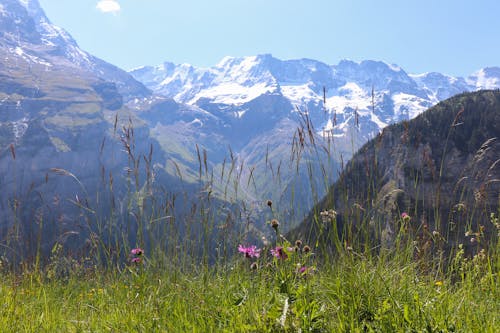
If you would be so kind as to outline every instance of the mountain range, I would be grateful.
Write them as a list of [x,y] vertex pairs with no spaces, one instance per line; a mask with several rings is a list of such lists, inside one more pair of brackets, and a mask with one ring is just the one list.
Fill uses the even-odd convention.
[[336,136],[345,136],[356,116],[362,138],[367,138],[375,135],[388,125],[403,120],[411,119],[440,101],[459,93],[484,89],[497,89],[500,85],[500,68],[494,67],[481,69],[466,78],[449,76],[441,73],[408,74],[398,66],[379,61],[368,60],[360,62],[345,60],[336,65],[329,65],[312,59],[288,60],[281,60],[268,54],[238,58],[227,57],[211,68],[198,68],[187,64],[177,65],[167,62],[157,66],[145,66],[129,72],[154,92],[173,99],[178,102],[204,107],[208,104],[232,106],[233,117],[241,117],[246,112],[243,106],[262,95],[277,95],[287,100],[292,106],[287,112],[294,112],[294,105],[303,108],[312,114],[328,112],[329,117],[322,119],[318,117],[316,125],[319,134],[329,132]]
[[[183,122],[187,133],[208,133],[203,144],[212,153],[222,144],[233,148],[240,162],[246,164],[255,178],[261,178],[252,189],[247,186],[248,171],[241,187],[246,189],[247,199],[256,200],[269,197],[296,208],[303,205],[305,210],[325,194],[328,187],[336,178],[344,162],[368,140],[377,136],[388,125],[412,119],[440,101],[459,93],[500,87],[500,68],[492,67],[481,69],[466,78],[449,76],[441,73],[408,74],[399,66],[379,61],[368,60],[360,62],[344,60],[335,65],[329,65],[312,59],[281,60],[268,54],[238,58],[228,56],[211,68],[198,68],[188,64],[177,65],[167,62],[157,66],[146,66],[130,71],[132,75],[155,93],[171,99],[176,102],[207,111],[213,118],[209,121],[194,115]],[[297,137],[307,132],[311,142],[321,147],[317,150],[309,148],[308,157],[300,161],[301,168],[289,162],[296,157],[292,138]],[[276,193],[276,181],[268,171],[270,165],[280,169],[279,189]],[[295,201],[292,192],[314,194],[301,196]],[[225,155],[221,152],[215,154],[215,161]],[[218,132],[217,138],[209,137]]]
[[[189,215],[201,206],[189,202],[190,198],[221,202],[225,216],[247,221],[247,229],[262,230],[267,217],[265,201],[270,198],[285,218],[284,228],[295,226],[313,205],[321,199],[346,162],[358,148],[390,124],[413,118],[435,103],[456,93],[500,86],[500,67],[484,68],[466,78],[457,78],[437,73],[412,75],[395,65],[369,60],[358,63],[345,60],[334,66],[307,59],[283,61],[267,55],[238,58],[227,57],[211,69],[167,63],[154,67],[144,67],[127,72],[84,51],[67,32],[51,23],[36,0],[0,0],[0,184],[3,194],[0,200],[0,227],[2,239],[25,232],[28,245],[38,233],[31,221],[50,221],[39,225],[40,230],[56,239],[81,234],[83,240],[98,226],[89,224],[100,213],[107,215],[103,219],[117,220],[114,231],[133,225],[132,230],[138,229],[145,214],[143,204],[149,200],[161,203],[159,211],[184,219],[168,210],[177,202],[177,209]],[[236,205],[242,209],[239,213],[232,211]],[[176,196],[177,191],[190,194]]]

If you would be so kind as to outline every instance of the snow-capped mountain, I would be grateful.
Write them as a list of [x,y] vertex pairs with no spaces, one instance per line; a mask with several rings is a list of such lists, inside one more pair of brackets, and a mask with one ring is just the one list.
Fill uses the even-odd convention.
[[4,0],[0,6],[0,13],[2,25],[3,40],[17,45],[20,49],[20,44],[25,43],[43,45],[48,47],[52,47],[51,53],[62,55],[76,64],[89,66],[91,62],[88,54],[79,48],[75,40],[63,29],[50,23],[37,1],[31,0]]
[[469,77],[467,81],[469,84],[477,89],[497,89],[500,85],[500,68],[496,67],[488,67],[480,70],[474,73]]
[[[317,174],[331,183],[337,177],[336,171],[355,151],[390,124],[412,119],[440,101],[465,91],[500,87],[500,69],[495,67],[483,69],[466,78],[454,77],[438,73],[409,74],[400,67],[380,61],[367,60],[360,62],[344,60],[333,66],[312,59],[281,60],[267,54],[240,58],[226,57],[213,67],[200,68],[187,64],[177,65],[167,62],[157,66],[146,66],[129,72],[156,93],[207,112],[215,117],[216,121],[193,115],[182,122],[172,122],[170,126],[154,132],[159,135],[178,135],[180,125],[183,135],[200,138],[203,145],[215,160],[214,167],[225,165],[223,160],[225,147],[231,147],[238,162],[247,166],[241,172],[240,186],[250,200],[264,197],[307,207],[315,200],[311,197],[292,200],[293,192],[310,193],[310,188],[315,187],[320,198],[326,187],[321,182],[311,185],[308,181],[317,182],[318,178],[311,179],[311,174]],[[303,162],[315,160],[317,169],[308,174],[294,167],[290,161],[301,160],[295,154],[301,149],[293,145],[298,141],[302,145],[305,134],[318,136],[313,143],[322,147],[319,151],[328,153],[320,157],[302,159]],[[159,119],[173,117],[164,113],[157,113]],[[328,175],[322,174],[325,170],[321,165],[329,165]],[[273,170],[278,170],[281,178],[276,180]],[[253,182],[247,181],[250,176],[258,180]],[[158,136],[160,142],[167,141]],[[302,164],[303,170],[309,168]]]
[[127,100],[131,95],[145,97],[150,95],[150,91],[124,71],[88,53],[80,48],[75,40],[63,29],[50,22],[37,0],[1,0],[0,5],[0,52],[4,59],[14,67],[22,63],[31,66],[44,68],[45,71],[50,72],[54,66],[76,68],[80,71],[85,70],[89,75],[98,77],[116,84],[118,89]]
[[[269,55],[259,55],[239,58],[226,57],[213,67],[207,68],[198,68],[187,64],[177,65],[167,62],[155,67],[149,66],[130,71],[132,75],[156,93],[172,98],[177,101],[194,105],[202,103],[221,104],[236,108],[260,96],[268,94],[278,94],[287,99],[292,106],[289,112],[293,112],[295,106],[309,110],[319,133],[329,132],[338,137],[345,136],[354,123],[365,141],[386,126],[401,120],[411,119],[436,103],[458,93],[486,88],[490,89],[500,87],[500,68],[495,67],[482,69],[467,78],[454,77],[438,73],[408,74],[398,66],[379,61],[370,60],[359,62],[344,60],[336,65],[330,65],[310,59],[290,60],[280,60]],[[325,109],[330,117],[323,117]]]

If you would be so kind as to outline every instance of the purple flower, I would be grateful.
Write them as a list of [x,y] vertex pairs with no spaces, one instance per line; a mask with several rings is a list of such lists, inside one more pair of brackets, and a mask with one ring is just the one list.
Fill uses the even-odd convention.
[[406,222],[410,220],[411,218],[409,214],[405,212],[404,211],[401,215],[401,218],[404,219],[402,220]]
[[246,258],[254,258],[252,257],[258,258],[260,255],[261,250],[259,249],[254,245],[247,247],[245,247],[241,245],[239,245],[238,250],[239,252],[244,254]]
[[305,278],[314,273],[315,269],[314,267],[300,266],[297,270],[297,274],[300,276]]
[[138,257],[136,257],[132,259],[131,262],[134,263],[138,264],[141,263],[142,259]]
[[286,252],[283,247],[279,246],[278,246],[273,249],[270,250],[272,255],[277,258],[285,260],[289,257],[288,256]]
[[140,248],[135,248],[131,250],[131,254],[134,255],[140,256],[145,252]]

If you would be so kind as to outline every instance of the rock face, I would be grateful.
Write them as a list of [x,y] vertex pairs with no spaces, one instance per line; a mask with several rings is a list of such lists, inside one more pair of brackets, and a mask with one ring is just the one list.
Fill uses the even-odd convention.
[[368,225],[372,239],[385,245],[390,245],[399,229],[402,213],[407,212],[412,218],[411,222],[414,228],[430,232],[437,231],[451,241],[464,241],[465,232],[476,232],[483,227],[487,230],[491,228],[490,213],[499,213],[500,187],[500,92],[496,90],[461,94],[440,103],[412,120],[387,127],[381,134],[363,146],[346,166],[339,179],[331,188],[325,199],[310,213],[308,218],[291,234],[308,239],[322,239],[331,231],[332,225],[319,222],[317,216],[320,211],[334,209],[337,213],[337,225],[340,235],[354,234]]
[[[147,154],[152,146],[159,152],[157,143],[149,138],[149,129],[133,113],[125,103],[132,98],[144,98],[151,95],[150,91],[124,71],[92,56],[80,49],[75,41],[62,29],[51,24],[36,0],[3,0],[0,4],[0,185],[2,192],[0,199],[0,240],[11,248],[5,255],[11,257],[14,253],[27,258],[36,251],[39,237],[43,240],[42,249],[46,254],[55,241],[62,242],[71,235],[69,243],[76,246],[83,243],[95,226],[85,222],[85,208],[97,215],[96,204],[100,199],[102,210],[108,209],[107,217],[112,210],[110,182],[114,196],[118,197],[127,192],[125,167],[130,167],[130,158],[122,150],[127,139],[140,159],[139,152]],[[145,178],[145,167],[154,168],[143,160],[139,170],[141,187]],[[124,211],[118,199],[113,214],[120,216]],[[160,169],[155,179],[167,181]]]

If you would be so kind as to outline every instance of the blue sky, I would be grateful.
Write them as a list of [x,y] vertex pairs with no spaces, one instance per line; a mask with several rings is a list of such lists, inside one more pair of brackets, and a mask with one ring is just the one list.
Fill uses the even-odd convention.
[[39,0],[52,22],[66,29],[77,41],[82,48],[103,59],[125,69],[129,69],[144,65],[155,65],[167,61],[192,64],[205,67],[214,65],[224,56],[240,56],[270,53],[281,59],[311,58],[335,65],[340,59],[362,60],[366,59],[381,60],[399,65],[409,73],[437,71],[453,75],[465,76],[482,67],[500,66],[500,1],[494,0],[294,0],[57,0]]

